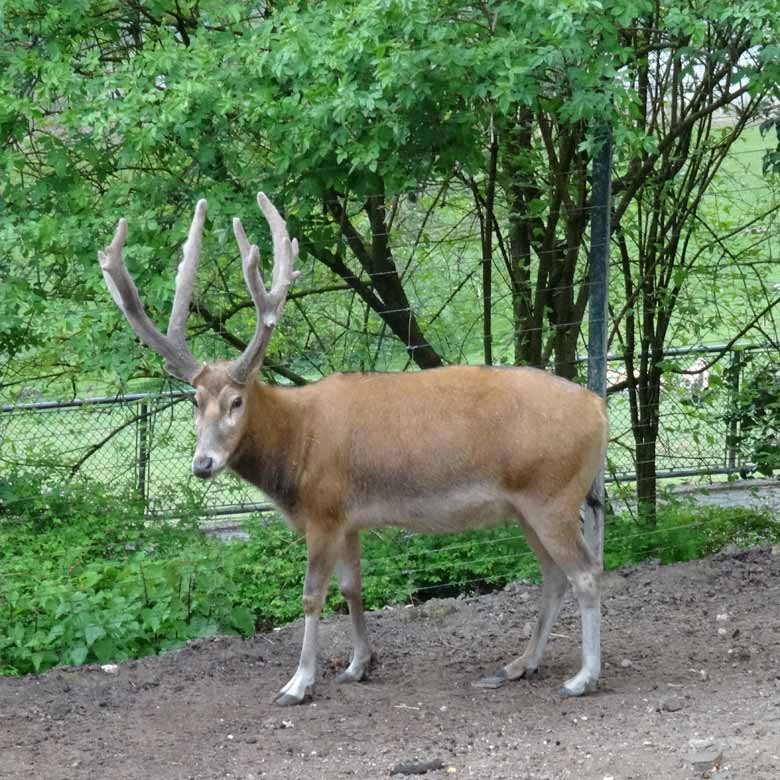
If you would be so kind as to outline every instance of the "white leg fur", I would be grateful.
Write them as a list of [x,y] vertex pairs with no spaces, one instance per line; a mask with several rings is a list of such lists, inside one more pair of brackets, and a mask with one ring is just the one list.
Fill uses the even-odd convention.
[[299,704],[312,694],[316,677],[316,666],[318,646],[319,611],[314,615],[306,615],[304,621],[304,638],[298,667],[294,675],[279,692],[275,699],[276,703],[282,705]]
[[592,574],[582,574],[573,578],[573,585],[580,605],[582,629],[582,646],[583,664],[579,673],[564,683],[561,693],[566,696],[578,696],[597,690],[601,667],[600,650],[600,634],[601,614],[599,593],[595,578]]
[[319,618],[326,594],[328,583],[333,567],[336,548],[326,537],[307,534],[308,562],[303,594],[304,622],[304,637],[298,667],[294,675],[273,700],[278,704],[284,706],[301,703],[312,694],[316,678],[317,662]]

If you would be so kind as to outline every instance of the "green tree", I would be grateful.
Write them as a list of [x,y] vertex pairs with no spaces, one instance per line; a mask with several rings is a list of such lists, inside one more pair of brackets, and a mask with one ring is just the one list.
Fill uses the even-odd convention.
[[780,299],[761,283],[767,264],[753,262],[764,246],[742,239],[749,229],[778,210],[777,203],[762,203],[759,211],[735,218],[707,208],[707,197],[732,149],[749,124],[755,121],[776,91],[777,62],[769,60],[778,31],[762,9],[750,4],[707,8],[704,16],[693,4],[653,9],[631,36],[631,50],[637,53],[625,75],[636,98],[632,120],[643,145],[623,160],[615,188],[617,194],[613,220],[624,299],[613,329],[625,359],[632,428],[636,444],[637,495],[643,516],[654,523],[656,500],[656,459],[662,379],[667,369],[663,353],[674,335],[676,316],[686,309],[700,328],[683,327],[689,341],[724,321],[708,322],[702,311],[701,299],[708,289],[722,299],[727,268],[755,277],[751,293],[760,301],[744,321],[733,324],[729,339],[734,342],[762,320]]

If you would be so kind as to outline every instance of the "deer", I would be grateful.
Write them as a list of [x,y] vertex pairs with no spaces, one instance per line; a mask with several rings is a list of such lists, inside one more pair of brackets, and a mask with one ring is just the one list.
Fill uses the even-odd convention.
[[259,246],[250,243],[239,218],[232,220],[245,282],[256,309],[256,330],[239,358],[199,363],[186,345],[185,325],[191,305],[207,207],[206,200],[198,201],[176,274],[174,300],[165,336],[148,316],[122,257],[128,222],[120,218],[111,244],[97,254],[108,290],[140,341],[163,358],[166,372],[194,388],[194,419],[197,437],[191,472],[206,481],[228,468],[264,492],[289,524],[306,538],[307,564],[303,587],[303,641],[297,670],[273,699],[281,706],[299,704],[313,697],[317,673],[318,625],[333,570],[350,615],[352,648],[349,664],[335,679],[340,683],[366,680],[373,657],[361,595],[360,531],[392,525],[425,533],[457,532],[518,522],[540,564],[542,579],[541,607],[532,634],[522,654],[473,684],[490,690],[535,675],[569,584],[579,603],[582,634],[582,667],[560,688],[563,696],[579,696],[597,690],[600,671],[600,563],[583,538],[580,511],[597,511],[599,500],[593,485],[605,457],[607,426],[604,399],[574,383],[535,368],[454,365],[413,372],[336,373],[302,386],[273,385],[259,380],[258,373],[291,287],[300,272],[293,268],[300,249],[278,210],[261,191],[256,199],[271,231],[273,252],[272,281],[268,289],[259,270]]

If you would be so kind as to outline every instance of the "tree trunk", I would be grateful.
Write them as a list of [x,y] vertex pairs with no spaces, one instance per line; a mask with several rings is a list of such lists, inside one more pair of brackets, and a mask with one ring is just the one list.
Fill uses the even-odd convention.
[[637,462],[636,469],[637,483],[636,490],[639,520],[654,527],[656,523],[656,505],[657,491],[656,458],[657,432],[646,428],[640,434],[645,438],[637,438],[636,448]]
[[491,365],[493,361],[492,300],[492,265],[494,209],[498,146],[495,129],[491,118],[489,160],[487,189],[485,203],[484,216],[481,220],[482,230],[482,268],[483,322],[483,341],[484,361],[486,365]]
[[[639,396],[638,414],[633,426],[636,448],[637,497],[639,518],[643,522],[652,526],[656,526],[657,472],[657,465],[656,461],[660,414],[660,391],[661,373],[655,362],[644,375],[639,377]],[[657,361],[661,359],[656,356]]]
[[532,283],[532,233],[544,227],[537,215],[533,216],[529,203],[542,195],[533,180],[533,171],[525,169],[523,162],[531,151],[533,142],[533,111],[527,107],[518,107],[516,116],[502,134],[503,141],[500,150],[500,174],[508,208],[509,259],[508,272],[510,279],[512,299],[515,364],[542,367],[542,335],[544,294],[542,290],[542,299],[534,296],[535,289]]
[[384,186],[383,180],[378,176],[375,187],[377,194],[369,197],[363,206],[371,227],[370,244],[361,234],[352,222],[346,210],[346,199],[333,190],[327,192],[323,203],[324,211],[338,228],[355,257],[369,277],[369,283],[363,283],[346,265],[340,257],[325,249],[313,246],[313,242],[307,242],[307,248],[311,248],[316,257],[333,271],[341,276],[382,319],[388,327],[403,343],[411,360],[423,369],[441,366],[443,361],[434,348],[427,343],[414,311],[411,306],[395,264],[389,241],[389,227],[386,216]]

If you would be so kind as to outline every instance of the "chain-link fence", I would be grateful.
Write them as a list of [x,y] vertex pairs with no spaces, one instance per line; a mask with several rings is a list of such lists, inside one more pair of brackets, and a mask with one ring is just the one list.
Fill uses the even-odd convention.
[[[772,446],[776,432],[773,411],[776,407],[774,399],[758,397],[759,389],[773,377],[777,351],[765,346],[723,346],[671,348],[665,351],[658,408],[659,427],[655,455],[655,466],[658,478],[710,477],[721,474],[751,474],[764,465],[771,471],[771,463],[762,464],[757,452],[764,446]],[[631,381],[620,356],[609,356],[608,385],[611,389],[624,388],[609,394],[610,446],[608,453],[608,481],[631,482],[636,479],[638,460],[633,427],[639,410],[632,410],[627,386]]]
[[[0,418],[0,458],[5,473],[36,472],[47,486],[54,488],[75,478],[84,477],[110,486],[119,492],[131,490],[142,496],[150,513],[163,515],[178,512],[184,504],[195,508],[204,516],[220,516],[269,509],[264,495],[233,475],[223,474],[216,481],[204,482],[193,477],[190,466],[195,440],[189,393],[132,394],[127,396],[63,402],[36,402],[3,406]],[[712,347],[667,350],[660,397],[660,423],[656,451],[656,467],[659,478],[681,478],[772,469],[771,456],[777,446],[777,400],[768,395],[777,353],[761,346],[736,349]],[[637,461],[628,390],[612,393],[608,403],[611,437],[607,481],[629,483],[636,479]],[[609,362],[609,386],[624,386],[628,379],[622,361],[613,355]]]
[[36,473],[45,487],[54,488],[74,479],[85,478],[111,486],[119,493],[134,492],[142,497],[150,513],[167,514],[178,511],[184,506],[195,507],[204,515],[224,515],[267,508],[261,493],[229,473],[210,483],[193,478],[190,467],[195,438],[192,417],[191,393],[183,393],[139,394],[63,402],[36,402],[3,406],[0,418],[3,470],[7,473]]

